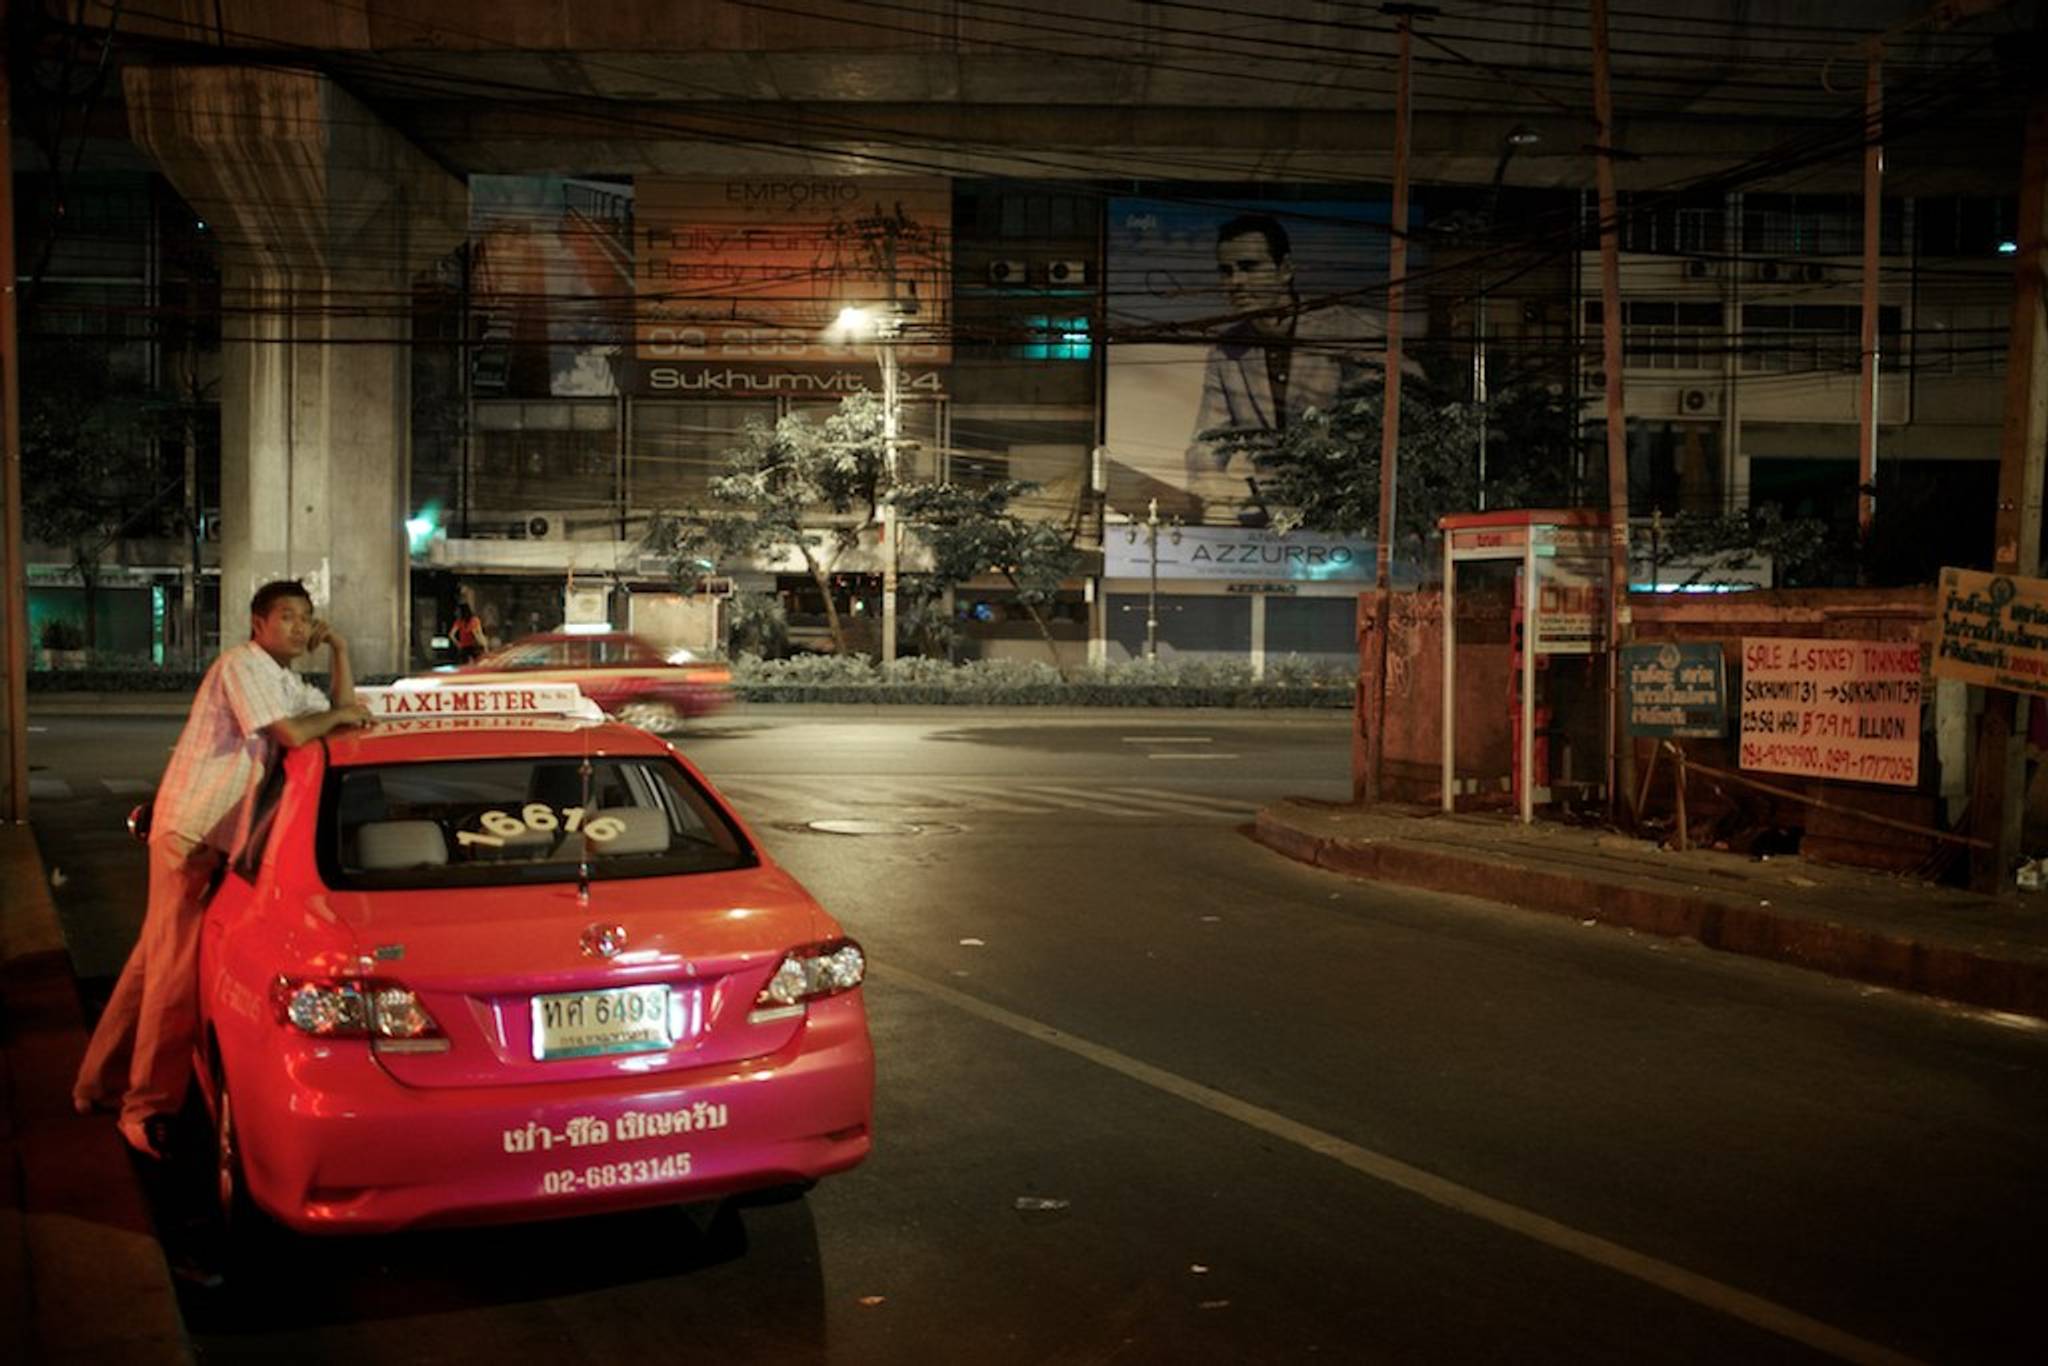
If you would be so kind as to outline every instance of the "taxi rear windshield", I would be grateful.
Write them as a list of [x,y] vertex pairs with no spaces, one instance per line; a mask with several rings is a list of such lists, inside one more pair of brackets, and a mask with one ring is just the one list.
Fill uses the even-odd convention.
[[343,888],[435,888],[648,877],[724,871],[756,865],[758,859],[746,840],[680,766],[663,758],[493,759],[344,767],[330,771],[323,797],[319,858],[325,882]]

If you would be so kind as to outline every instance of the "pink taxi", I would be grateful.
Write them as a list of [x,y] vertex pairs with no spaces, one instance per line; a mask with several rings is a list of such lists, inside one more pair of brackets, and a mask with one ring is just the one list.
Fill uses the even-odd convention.
[[858,1164],[870,1151],[873,1075],[860,946],[758,844],[700,773],[659,738],[604,718],[572,685],[361,690],[380,719],[290,752],[254,800],[249,836],[207,913],[202,944],[201,1089],[213,1119],[220,1195],[231,1226],[258,1211],[301,1233],[380,1231],[421,1225],[534,1219],[795,1187]]
[[511,643],[453,671],[428,674],[415,681],[418,686],[549,681],[572,683],[608,714],[657,734],[680,730],[685,720],[714,712],[730,701],[730,667],[723,662],[698,660],[687,649],[664,652],[638,636],[625,632],[570,629],[530,636]]

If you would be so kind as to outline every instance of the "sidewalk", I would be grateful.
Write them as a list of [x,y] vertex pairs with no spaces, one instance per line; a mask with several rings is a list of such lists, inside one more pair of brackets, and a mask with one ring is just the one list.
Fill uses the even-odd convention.
[[86,1039],[77,989],[32,832],[26,827],[0,824],[0,1127],[0,1359],[40,1363],[183,1363],[191,1360],[168,1269],[151,1225],[137,1177],[118,1134],[105,1116],[79,1117],[69,1108],[70,1084]]
[[1981,1008],[2048,1019],[2048,893],[1996,899],[1858,869],[1781,856],[1764,861],[1711,849],[1678,853],[1620,834],[1553,823],[1524,826],[1506,814],[1443,814],[1431,807],[1386,805],[1371,808],[1285,800],[1259,812],[1253,836],[1281,854],[1340,873],[1430,890],[1475,896],[1663,936],[1693,939],[1710,948],[1754,956],[1889,988],[1917,992]]

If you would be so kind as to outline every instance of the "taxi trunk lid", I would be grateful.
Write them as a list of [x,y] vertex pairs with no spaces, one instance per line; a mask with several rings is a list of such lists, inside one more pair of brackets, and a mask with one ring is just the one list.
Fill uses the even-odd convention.
[[753,1016],[756,997],[787,951],[816,942],[830,924],[799,885],[777,869],[689,877],[681,890],[675,878],[597,881],[582,896],[575,882],[464,891],[383,892],[373,898],[339,895],[335,909],[352,927],[374,975],[415,991],[448,1040],[447,1045],[373,1044],[384,1070],[405,1085],[423,1087],[531,1085],[664,1073],[734,1063],[784,1047],[804,1022],[786,1011]]

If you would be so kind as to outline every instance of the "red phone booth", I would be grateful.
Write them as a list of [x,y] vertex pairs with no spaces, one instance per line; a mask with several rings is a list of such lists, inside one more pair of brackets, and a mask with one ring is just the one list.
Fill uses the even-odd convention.
[[[1585,705],[1585,682],[1601,673],[1594,667],[1607,648],[1607,515],[1596,509],[1520,509],[1446,516],[1438,523],[1445,534],[1443,663],[1442,806],[1452,811],[1460,786],[1456,757],[1457,711],[1457,603],[1459,568],[1489,562],[1515,565],[1508,689],[1509,781],[1522,820],[1532,821],[1534,805],[1553,800],[1559,744],[1572,741],[1562,731],[1584,729],[1587,715],[1598,716],[1598,707]],[[1560,683],[1570,679],[1572,727],[1561,727]],[[1613,737],[1607,724],[1595,743],[1611,760]]]

